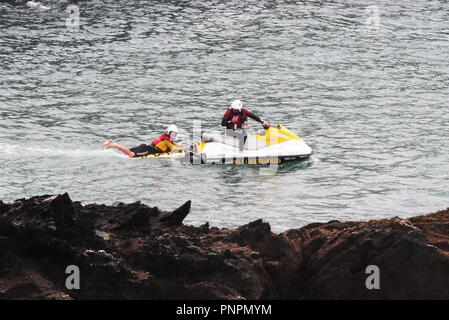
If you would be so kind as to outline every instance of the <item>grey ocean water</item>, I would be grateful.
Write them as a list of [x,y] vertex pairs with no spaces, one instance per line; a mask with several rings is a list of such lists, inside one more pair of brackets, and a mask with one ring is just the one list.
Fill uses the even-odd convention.
[[[0,199],[7,201],[35,195],[68,192],[73,200],[111,204],[116,201],[133,202],[138,200],[169,211],[192,199],[192,211],[185,223],[196,225],[209,221],[212,226],[235,227],[262,217],[277,232],[309,223],[333,220],[365,220],[394,216],[407,217],[449,207],[448,105],[449,91],[449,3],[445,1],[403,0],[389,1],[107,1],[77,1],[80,17],[78,30],[67,9],[69,1],[42,2],[49,10],[32,8],[24,2],[0,2]],[[99,146],[105,138],[112,138],[128,146],[152,141],[169,123],[177,123],[186,139],[192,132],[192,121],[201,119],[203,129],[217,128],[226,108],[236,98],[242,99],[248,108],[273,124],[281,123],[305,139],[316,152],[309,161],[281,166],[274,175],[260,174],[259,168],[222,166],[194,166],[175,161],[133,160]],[[250,121],[250,128],[259,129],[258,124]]]

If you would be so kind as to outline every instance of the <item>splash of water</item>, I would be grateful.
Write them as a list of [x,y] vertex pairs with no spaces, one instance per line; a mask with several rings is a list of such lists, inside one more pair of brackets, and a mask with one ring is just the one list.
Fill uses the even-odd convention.
[[5,155],[16,155],[20,154],[22,158],[25,157],[54,157],[87,158],[102,158],[106,157],[115,158],[127,158],[126,156],[111,150],[103,149],[97,150],[99,149],[78,148],[74,149],[67,146],[48,146],[44,147],[34,146],[19,145],[5,144],[0,144],[0,154]]

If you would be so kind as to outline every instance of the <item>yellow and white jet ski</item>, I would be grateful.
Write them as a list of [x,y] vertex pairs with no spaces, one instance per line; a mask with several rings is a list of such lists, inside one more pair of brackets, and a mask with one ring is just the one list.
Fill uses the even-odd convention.
[[190,151],[190,163],[218,164],[252,164],[256,165],[271,164],[277,164],[309,158],[313,151],[304,140],[290,131],[281,124],[276,127],[272,127],[255,134],[247,135],[241,132],[230,131],[225,135],[210,133],[212,134],[202,133],[201,142],[195,142]]

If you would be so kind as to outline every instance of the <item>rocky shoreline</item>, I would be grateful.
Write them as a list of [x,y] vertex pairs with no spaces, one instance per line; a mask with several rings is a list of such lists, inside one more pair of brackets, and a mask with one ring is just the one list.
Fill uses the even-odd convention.
[[[93,204],[85,205],[71,200],[67,194],[49,196],[39,196],[7,203],[0,202],[0,299],[449,299],[449,209],[431,214],[405,219],[396,218],[363,222],[340,222],[316,223],[277,234],[271,233],[269,224],[259,220],[235,229],[218,229],[207,224],[197,227],[183,225],[182,221],[190,211],[190,200],[172,212],[164,212],[155,207],[151,208],[138,202],[131,204],[118,203],[111,206]],[[70,265],[78,266],[80,273],[80,289],[66,289],[67,276],[66,268]],[[379,267],[380,289],[367,289],[365,282],[370,275],[365,270],[371,264]]]

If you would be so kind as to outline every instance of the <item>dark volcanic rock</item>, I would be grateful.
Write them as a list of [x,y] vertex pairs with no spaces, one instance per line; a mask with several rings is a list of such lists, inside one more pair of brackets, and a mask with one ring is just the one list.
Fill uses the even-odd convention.
[[[190,211],[190,200],[172,212],[162,212],[156,207],[152,208],[138,202],[131,204],[120,203],[110,206],[91,204],[83,206],[78,202],[72,202],[67,194],[21,199],[9,204],[0,201],[0,299],[343,299],[379,299],[430,298],[449,299],[449,210],[408,219],[397,218],[365,222],[342,222],[316,223],[279,234],[271,233],[269,224],[258,220],[236,229],[210,228],[208,224],[198,227],[186,226],[181,223]],[[380,269],[380,290],[368,290],[365,285],[366,267],[374,264]],[[81,289],[69,290],[64,286],[68,275],[64,272],[69,265],[79,266]]]

